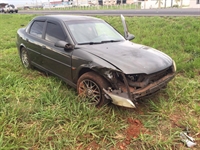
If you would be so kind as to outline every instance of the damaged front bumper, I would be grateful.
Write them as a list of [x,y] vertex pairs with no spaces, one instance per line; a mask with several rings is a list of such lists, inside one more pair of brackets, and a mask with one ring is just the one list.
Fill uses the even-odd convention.
[[[116,90],[107,90],[103,89],[104,92],[107,99],[111,99],[113,104],[120,106],[131,108],[136,108],[134,102],[137,99],[144,97],[149,96],[165,87],[166,87],[167,83],[174,78],[175,74],[176,73],[172,73],[167,75],[155,82],[150,84],[147,86],[143,88],[133,91],[130,92],[130,88],[126,81],[125,84],[127,88],[127,90],[125,91],[120,90],[122,89]],[[123,79],[127,80],[125,78]]]
[[131,108],[136,108],[136,107],[132,101],[131,101],[126,93],[116,93],[112,92],[112,93],[104,89],[102,90],[106,93],[105,95],[107,99],[111,99],[113,104],[120,106]]

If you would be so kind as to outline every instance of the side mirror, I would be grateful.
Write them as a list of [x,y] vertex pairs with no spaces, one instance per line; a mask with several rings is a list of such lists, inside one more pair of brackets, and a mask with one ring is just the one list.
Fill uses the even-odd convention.
[[136,37],[132,34],[128,33],[127,41],[128,39],[129,41],[134,39]]
[[57,41],[55,44],[56,47],[64,48],[66,50],[70,50],[74,49],[74,46],[73,45],[68,43],[69,42],[63,41]]
[[128,32],[128,28],[126,23],[125,18],[122,14],[121,17],[122,23],[124,30],[124,35],[125,39],[130,40],[134,39],[136,37]]

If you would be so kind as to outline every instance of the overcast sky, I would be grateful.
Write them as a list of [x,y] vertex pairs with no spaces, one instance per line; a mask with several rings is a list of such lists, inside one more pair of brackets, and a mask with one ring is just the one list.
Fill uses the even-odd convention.
[[[6,2],[10,4],[19,5],[25,5],[36,4],[36,1],[37,1],[38,4],[42,2],[48,2],[48,0],[4,0],[0,0],[0,2]],[[53,0],[49,0],[51,1]]]

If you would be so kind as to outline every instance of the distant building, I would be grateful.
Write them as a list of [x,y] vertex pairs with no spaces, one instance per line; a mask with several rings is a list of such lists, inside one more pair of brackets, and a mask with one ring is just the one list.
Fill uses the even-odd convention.
[[4,6],[8,4],[8,2],[4,0],[0,0],[0,8],[6,7]]
[[66,5],[73,1],[74,0],[50,0],[50,2],[49,0],[50,4],[54,5],[58,5],[63,4],[61,5]]
[[200,0],[190,0],[190,8],[200,8]]
[[141,9],[145,9],[158,8],[163,8],[176,7],[185,6],[189,6],[190,4],[190,0],[147,0],[145,1],[141,1]]
[[133,4],[138,2],[138,0],[126,0],[126,4]]
[[80,6],[84,6],[95,5],[97,0],[50,0],[50,2],[49,0],[50,4],[54,6],[59,5],[71,5]]
[[111,5],[116,5],[117,4],[117,0],[102,0],[102,5],[108,5],[106,6]]
[[61,4],[66,5],[64,4],[69,4],[71,3],[73,5],[78,6],[82,6],[97,5],[111,5],[122,4],[120,3],[125,4],[132,4],[134,0],[62,0],[64,1],[60,0],[51,0],[49,1],[51,5],[57,5]]

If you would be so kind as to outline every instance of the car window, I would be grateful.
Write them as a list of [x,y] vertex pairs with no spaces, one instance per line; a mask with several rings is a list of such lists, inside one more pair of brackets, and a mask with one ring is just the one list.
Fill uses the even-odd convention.
[[54,43],[60,40],[65,41],[66,39],[66,37],[60,25],[54,23],[48,22],[47,25],[46,33],[45,35],[45,39],[49,41],[54,42]]
[[34,21],[34,22],[31,27],[30,30],[30,34],[37,36],[41,38],[42,38],[42,35],[44,24],[46,22],[42,21]]
[[80,44],[90,42],[94,42],[111,41],[123,41],[124,39],[124,37],[119,34],[115,29],[108,24],[104,22],[100,21],[80,21],[78,22],[66,22],[66,23],[69,28],[69,30],[76,41],[76,42]]

